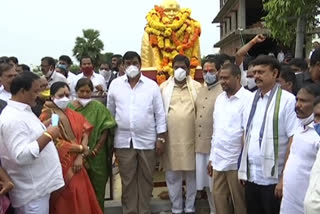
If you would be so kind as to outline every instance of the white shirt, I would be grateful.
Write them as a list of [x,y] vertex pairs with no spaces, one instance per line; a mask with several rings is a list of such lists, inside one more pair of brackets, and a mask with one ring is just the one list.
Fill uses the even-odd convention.
[[[250,176],[249,181],[255,183],[259,185],[269,185],[278,183],[278,179],[272,178],[265,178],[263,173],[262,166],[262,154],[260,153],[259,136],[260,130],[262,125],[266,107],[267,107],[268,97],[270,96],[271,90],[262,97],[260,96],[259,101],[258,99],[256,110],[252,120],[252,125],[251,136],[249,144],[248,153],[248,161],[250,172]],[[296,101],[295,96],[288,92],[282,89],[282,94],[280,102],[279,113],[279,139],[278,162],[278,167],[279,179],[282,174],[283,167],[288,144],[288,139],[293,136],[294,132],[300,124],[295,112],[295,105]],[[245,124],[244,128],[246,128],[247,123],[253,102],[254,96],[252,96],[251,102],[248,102],[248,107],[245,111]]]
[[48,85],[50,88],[52,84],[56,82],[63,82],[68,83],[66,77],[63,75],[55,71],[54,70],[51,76],[48,80]]
[[73,73],[70,71],[69,70],[67,80],[70,87],[72,83],[73,82],[77,75]]
[[[319,214],[320,212],[320,151],[318,151],[315,162],[314,162],[310,175],[309,185],[305,196],[304,203],[304,213],[307,214]],[[319,136],[318,134],[318,141],[320,141]]]
[[48,143],[46,147],[40,152],[37,140],[43,133],[46,129],[44,126],[31,110],[30,106],[22,103],[9,100],[7,106],[2,112],[0,119],[0,150],[1,164],[13,181],[15,188],[10,192],[10,196],[13,207],[20,207],[25,205],[29,202],[40,198],[64,186],[64,181],[62,175],[62,170],[57,151],[53,142]]
[[9,98],[10,100],[12,96],[10,92],[6,91],[3,86],[1,86],[0,91],[0,99],[5,101],[8,102]]
[[[94,92],[98,91],[95,89],[96,86],[101,85],[104,91],[106,91],[106,86],[104,77],[100,74],[93,72],[93,74],[90,79],[92,81],[94,88]],[[72,96],[75,97],[76,97],[76,93],[75,88],[77,83],[81,78],[85,78],[86,77],[82,74],[84,73],[79,73],[81,74],[76,75],[73,80],[70,86]]]
[[115,117],[117,124],[114,146],[116,148],[130,148],[130,142],[132,138],[133,149],[154,149],[155,147],[156,138],[157,134],[166,132],[166,122],[164,108],[162,99],[160,89],[154,81],[147,78],[141,74],[140,79],[133,89],[131,88],[126,75],[119,77],[112,81],[109,90],[107,102],[107,107]]
[[249,99],[251,98],[252,94],[251,92],[241,87],[237,93],[229,98],[224,90],[217,98],[214,109],[213,116],[214,123],[213,128],[213,134],[211,142],[211,146],[210,161],[212,161],[212,165],[214,170],[220,171],[237,170],[237,165],[241,150],[243,142],[243,135],[244,131],[243,124],[243,113]]
[[305,127],[301,126],[298,128],[294,135],[290,150],[290,154],[288,158],[284,172],[283,181],[283,190],[284,194],[282,200],[281,213],[287,213],[294,214],[303,213],[303,203],[305,196],[309,183],[310,175],[312,167],[316,159],[317,153],[319,151],[320,143],[320,137],[317,133],[314,128],[314,124],[311,123]]

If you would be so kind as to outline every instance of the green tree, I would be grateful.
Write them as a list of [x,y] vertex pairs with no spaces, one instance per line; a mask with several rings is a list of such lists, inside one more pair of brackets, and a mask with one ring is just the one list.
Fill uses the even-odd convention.
[[319,9],[320,5],[320,0],[264,0],[263,6],[265,11],[267,11],[267,14],[264,18],[266,25],[271,31],[272,36],[276,39],[282,42],[289,47],[293,47],[296,42],[296,56],[302,54],[302,50],[305,36],[307,31],[315,27],[316,23],[316,15],[320,13]]
[[83,37],[77,37],[75,42],[75,46],[73,49],[73,54],[79,62],[83,56],[89,56],[92,58],[94,67],[98,67],[100,63],[101,53],[104,47],[103,41],[99,39],[100,34],[98,30],[90,29],[85,29],[87,30],[83,30]]
[[111,59],[113,55],[113,53],[111,52],[107,52],[103,54],[102,53],[100,61],[102,64],[102,62],[106,63],[111,64]]
[[73,64],[70,66],[70,72],[75,73],[73,74],[78,74],[80,70],[80,69],[79,65]]
[[35,67],[31,67],[33,68],[31,69],[33,73],[37,74],[37,75],[41,76],[44,74],[42,74],[40,66],[33,66]]

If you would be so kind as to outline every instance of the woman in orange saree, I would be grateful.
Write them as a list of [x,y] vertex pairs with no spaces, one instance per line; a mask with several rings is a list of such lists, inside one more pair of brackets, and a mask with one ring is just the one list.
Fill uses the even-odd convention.
[[59,126],[61,135],[55,142],[59,155],[65,182],[65,187],[55,193],[51,196],[50,207],[50,214],[59,214],[63,213],[74,214],[101,214],[103,213],[96,198],[96,196],[85,168],[83,164],[83,157],[89,154],[88,139],[90,133],[93,127],[81,114],[67,108],[69,101],[70,90],[67,84],[62,82],[57,82],[52,85],[50,90],[51,100],[46,102],[40,116],[41,121],[45,123],[49,123],[52,114],[59,114]]

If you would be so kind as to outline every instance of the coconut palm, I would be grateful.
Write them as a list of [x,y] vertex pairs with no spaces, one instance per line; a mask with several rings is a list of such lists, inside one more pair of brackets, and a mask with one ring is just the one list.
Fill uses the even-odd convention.
[[83,37],[77,37],[76,39],[75,46],[73,49],[73,56],[75,56],[79,62],[83,56],[89,56],[92,58],[94,67],[95,67],[99,66],[101,54],[102,49],[103,50],[104,46],[103,42],[99,39],[100,34],[98,30],[90,29],[85,29],[87,30],[83,30]]

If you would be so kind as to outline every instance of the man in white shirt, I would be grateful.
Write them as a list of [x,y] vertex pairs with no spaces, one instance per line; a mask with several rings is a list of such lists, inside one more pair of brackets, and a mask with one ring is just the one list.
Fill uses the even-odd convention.
[[94,72],[94,68],[93,65],[92,60],[89,56],[85,56],[81,58],[80,63],[81,73],[76,76],[73,80],[70,87],[72,96],[74,97],[76,96],[75,87],[78,81],[82,78],[88,78],[92,81],[94,88],[94,95],[102,95],[106,90],[106,86],[104,77],[100,74]]
[[244,131],[243,126],[243,113],[247,103],[252,95],[251,92],[245,89],[241,85],[241,71],[238,66],[232,64],[228,64],[223,67],[219,75],[219,80],[224,92],[219,95],[216,101],[213,114],[213,133],[211,143],[211,150],[209,166],[209,173],[210,171],[210,165],[212,165],[213,171],[213,197],[217,213],[231,213],[239,214],[246,213],[246,209],[244,189],[238,181],[238,160],[243,144],[243,135]]
[[284,214],[288,213],[293,214],[304,214],[304,209],[303,202],[306,194],[309,182],[311,170],[320,147],[320,138],[315,130],[314,125],[313,105],[316,97],[320,95],[320,86],[316,84],[310,84],[302,87],[297,94],[296,110],[297,116],[301,123],[295,132],[293,138],[292,143],[290,146],[288,158],[283,174],[283,197],[282,197],[280,213]]
[[67,83],[67,81],[66,77],[59,73],[55,71],[55,64],[56,66],[55,60],[51,57],[45,57],[41,59],[41,63],[40,68],[41,66],[41,71],[48,81],[49,87],[53,84],[53,83],[62,81],[63,82]]
[[1,63],[0,66],[0,81],[2,85],[0,89],[0,99],[6,102],[11,98],[11,95],[10,88],[12,80],[17,76],[17,71],[16,73],[15,67],[7,63]]
[[[320,159],[320,153],[318,150],[317,156],[311,171],[309,185],[305,196],[304,203],[304,213],[307,214],[319,214],[320,212]],[[314,122],[313,126],[315,131],[317,132],[318,138],[319,139],[315,138],[314,140],[318,140],[319,143],[320,141],[320,98],[319,96],[315,99],[314,104],[313,112],[314,116]]]
[[165,142],[164,135],[166,131],[166,124],[164,108],[159,87],[155,82],[145,77],[141,73],[141,57],[135,52],[128,51],[124,56],[123,60],[126,71],[126,75],[120,77],[112,81],[108,94],[107,105],[108,108],[114,116],[117,123],[114,142],[115,152],[117,158],[119,162],[119,168],[122,185],[122,208],[124,214],[139,213],[151,213],[150,204],[150,200],[152,195],[153,185],[152,175],[155,167],[156,157],[156,152],[160,155],[163,151]]
[[100,74],[104,77],[105,81],[106,88],[109,89],[111,83],[114,79],[118,77],[118,73],[114,73],[110,68],[110,67],[109,63],[104,62],[103,64],[102,62],[99,68],[99,74]]
[[298,122],[295,111],[295,96],[284,90],[283,91],[276,82],[277,77],[280,70],[280,64],[275,58],[268,56],[260,56],[250,63],[253,67],[253,71],[256,83],[259,89],[248,103],[245,112],[244,126],[245,130],[245,141],[242,153],[240,167],[238,171],[239,178],[245,186],[245,190],[248,214],[255,214],[259,213],[272,214],[279,214],[280,204],[280,200],[282,196],[282,173],[286,158],[286,154],[288,146],[292,140],[293,133],[298,126]]
[[62,175],[62,170],[58,154],[53,141],[56,138],[60,135],[59,128],[50,126],[46,128],[35,115],[30,108],[36,104],[35,100],[40,91],[40,86],[39,77],[35,74],[31,72],[24,72],[12,81],[11,89],[12,97],[7,106],[2,112],[0,119],[0,150],[1,164],[13,181],[15,187],[10,193],[10,197],[12,205],[15,209],[15,213],[20,214],[35,214],[33,213],[45,214],[49,214],[49,204],[50,194],[64,186],[64,181]]
[[72,65],[72,61],[70,57],[66,55],[62,55],[59,57],[59,61],[58,63],[66,66],[67,67],[66,76],[69,86],[70,86],[70,85],[73,81],[76,76],[75,74],[70,71],[70,66]]

